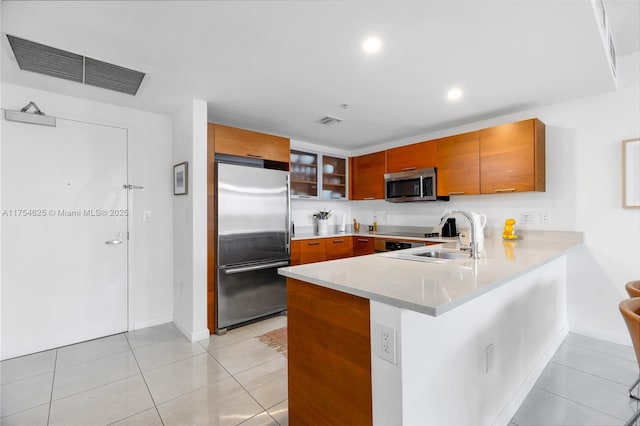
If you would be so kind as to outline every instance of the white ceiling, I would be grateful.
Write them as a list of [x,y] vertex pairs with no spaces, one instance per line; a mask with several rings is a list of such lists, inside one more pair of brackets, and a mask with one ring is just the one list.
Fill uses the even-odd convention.
[[[589,0],[553,1],[495,0],[437,1],[433,0],[335,1],[6,1],[0,2],[2,32],[148,73],[136,97],[19,70],[4,36],[2,43],[2,81],[171,115],[194,97],[208,101],[209,120],[350,150],[564,100],[615,90],[591,4]],[[640,50],[640,0],[604,0],[619,56]],[[360,50],[364,37],[374,34],[383,39],[381,53],[369,57]],[[464,98],[453,104],[445,98],[448,90],[457,85],[464,91]],[[327,127],[316,122],[326,114],[344,119],[342,123]]]

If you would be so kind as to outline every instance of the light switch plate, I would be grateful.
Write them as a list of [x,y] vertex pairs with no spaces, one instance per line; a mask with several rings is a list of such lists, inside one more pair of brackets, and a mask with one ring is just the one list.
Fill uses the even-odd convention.
[[521,223],[524,224],[536,224],[537,222],[537,214],[534,212],[523,212],[521,216]]
[[143,212],[143,216],[142,218],[144,223],[150,222],[151,220],[151,211],[145,211]]

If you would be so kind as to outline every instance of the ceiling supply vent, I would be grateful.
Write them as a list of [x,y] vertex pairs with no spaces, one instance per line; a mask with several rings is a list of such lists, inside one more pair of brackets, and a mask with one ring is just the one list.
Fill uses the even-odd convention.
[[342,122],[343,121],[342,119],[330,116],[327,115],[327,116],[322,117],[319,121],[320,123],[328,126],[331,125]]
[[135,95],[145,75],[144,73],[86,57],[85,60],[85,84],[91,85],[128,94]]
[[79,55],[30,41],[7,35],[8,40],[14,53],[20,69],[39,73],[78,82],[82,82],[83,78],[83,57]]
[[144,73],[58,49],[13,36],[7,35],[10,44],[20,69],[74,81],[102,88],[132,95],[136,95],[144,77]]

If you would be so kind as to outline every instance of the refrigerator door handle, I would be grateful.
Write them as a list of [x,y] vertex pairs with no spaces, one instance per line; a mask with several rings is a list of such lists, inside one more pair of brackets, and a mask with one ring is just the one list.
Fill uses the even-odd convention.
[[285,237],[286,239],[285,244],[287,256],[291,254],[291,208],[290,185],[291,187],[290,180],[290,175],[288,173],[286,177],[287,209],[287,216],[285,225],[286,229]]
[[281,261],[265,264],[255,265],[251,266],[232,268],[228,269],[224,269],[224,273],[228,275],[230,274],[234,274],[259,270],[266,269],[283,266],[289,266],[289,261]]

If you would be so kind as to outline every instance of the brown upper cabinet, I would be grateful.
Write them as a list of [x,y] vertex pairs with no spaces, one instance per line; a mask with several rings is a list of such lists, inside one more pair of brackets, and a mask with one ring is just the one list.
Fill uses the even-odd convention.
[[427,168],[437,167],[437,141],[426,141],[409,145],[394,148],[386,150],[386,172],[388,173]]
[[287,138],[241,129],[217,124],[210,124],[209,132],[213,126],[215,142],[215,152],[221,154],[226,154],[289,163],[290,153],[290,140]]
[[385,151],[381,151],[370,154],[350,158],[351,196],[351,200],[361,200],[384,199]]
[[535,191],[545,192],[545,126],[539,119],[530,119],[480,130],[480,166],[481,194],[492,193]]
[[437,143],[437,165],[438,169],[437,196],[471,195],[480,193],[479,131],[475,131],[467,133],[451,136],[435,140]]

